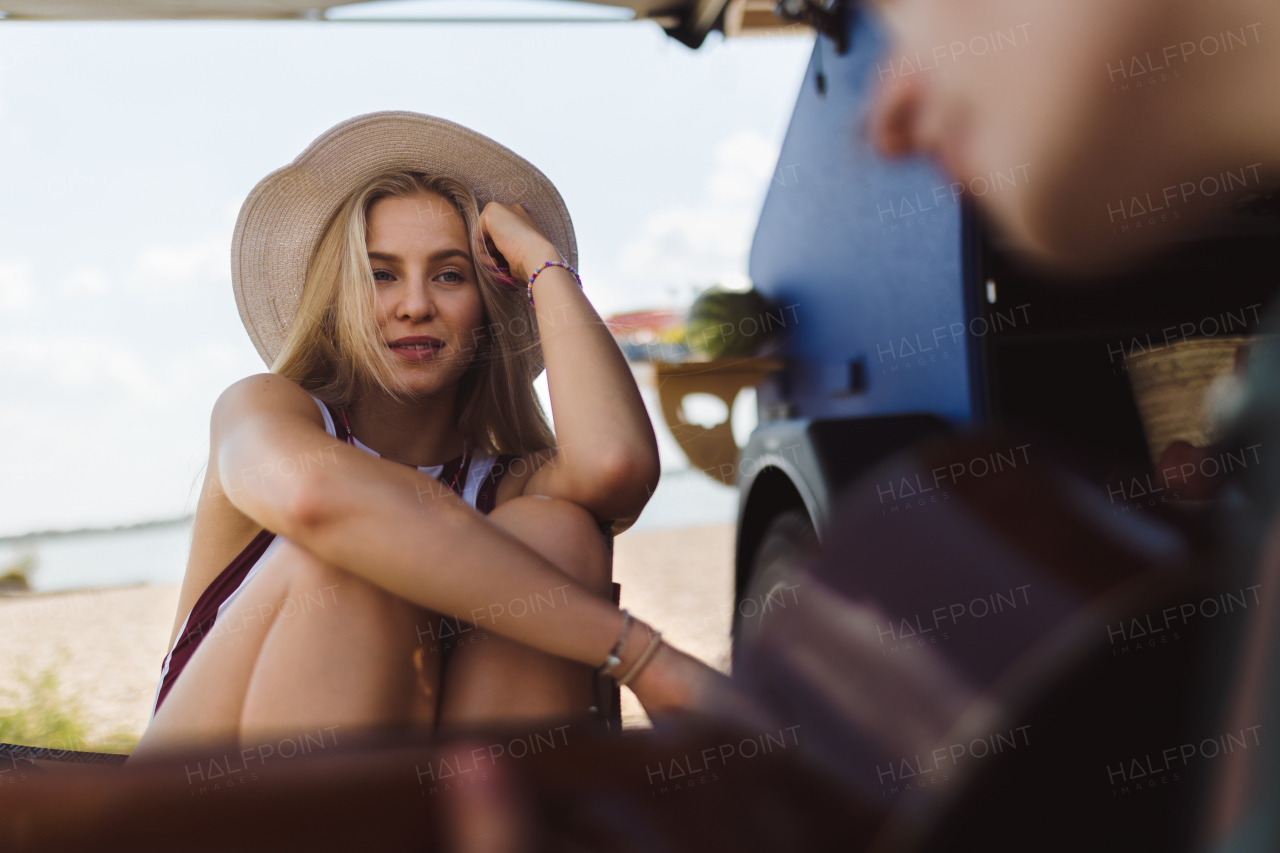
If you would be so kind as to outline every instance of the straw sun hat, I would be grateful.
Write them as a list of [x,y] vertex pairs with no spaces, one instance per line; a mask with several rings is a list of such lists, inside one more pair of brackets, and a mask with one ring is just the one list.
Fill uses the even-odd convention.
[[368,180],[391,170],[409,170],[455,178],[473,190],[482,210],[487,201],[523,205],[540,231],[549,239],[569,264],[577,266],[576,242],[570,217],[560,194],[542,172],[506,147],[461,125],[429,115],[400,111],[387,111],[357,116],[326,131],[290,164],[268,175],[252,190],[239,212],[231,250],[232,283],[240,316],[260,356],[270,366],[280,352],[298,310],[308,267],[327,224],[345,200]]

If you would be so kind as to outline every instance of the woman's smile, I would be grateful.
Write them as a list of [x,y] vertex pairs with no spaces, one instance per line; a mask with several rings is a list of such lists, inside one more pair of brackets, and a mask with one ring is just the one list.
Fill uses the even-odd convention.
[[435,358],[437,353],[447,345],[443,340],[429,336],[406,336],[387,344],[394,354],[403,359],[414,362],[422,362]]
[[[405,196],[385,196],[372,204],[367,215],[366,250],[371,272],[378,329],[403,389],[414,395],[435,395],[456,387],[472,361],[473,347],[466,346],[468,332],[475,339],[485,320],[485,311],[471,255],[468,225],[447,198],[421,190]],[[424,220],[424,210],[432,215]]]

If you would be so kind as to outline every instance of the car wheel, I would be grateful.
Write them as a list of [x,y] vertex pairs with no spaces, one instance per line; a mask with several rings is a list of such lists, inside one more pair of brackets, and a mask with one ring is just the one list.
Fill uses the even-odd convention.
[[806,510],[794,509],[778,514],[769,524],[754,557],[744,596],[738,601],[734,619],[735,649],[748,645],[757,637],[769,619],[786,607],[798,604],[798,570],[803,559],[818,548],[818,537]]

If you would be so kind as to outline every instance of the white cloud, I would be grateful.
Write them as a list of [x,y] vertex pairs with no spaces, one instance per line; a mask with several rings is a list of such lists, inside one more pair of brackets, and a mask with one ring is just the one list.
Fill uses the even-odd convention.
[[45,376],[66,389],[77,390],[100,387],[107,384],[115,385],[130,393],[134,398],[152,402],[162,399],[161,390],[142,360],[134,352],[109,339],[66,335],[9,336],[0,340],[0,358],[13,369]]
[[229,246],[224,238],[210,237],[195,243],[179,246],[152,246],[139,251],[129,277],[130,290],[181,295],[198,285],[225,282],[229,276]]
[[34,288],[31,281],[31,263],[24,261],[0,260],[0,310],[11,311],[19,311],[31,307],[34,302]]
[[616,267],[627,283],[648,290],[656,282],[674,299],[727,278],[738,279],[746,273],[747,257],[760,207],[777,161],[778,147],[755,131],[738,131],[716,147],[713,169],[707,177],[700,202],[677,204],[652,213],[643,221],[638,234],[623,247]]
[[109,394],[123,393],[132,405],[143,404],[171,408],[182,405],[190,398],[217,392],[242,376],[263,370],[261,364],[253,359],[252,350],[215,339],[192,343],[178,354],[166,353],[158,359],[158,353],[146,349],[146,342],[135,342],[131,345],[99,336],[59,334],[55,335],[12,335],[0,338],[0,363],[5,363],[9,377],[35,376],[53,386],[70,391],[104,390]]
[[61,290],[64,295],[95,294],[104,293],[110,289],[110,279],[104,271],[95,267],[84,266],[76,269],[64,279]]
[[759,203],[771,177],[779,154],[778,147],[756,132],[739,132],[723,142],[716,150],[717,167],[708,180],[709,195],[716,201],[731,204],[744,204]]
[[246,375],[263,372],[265,368],[251,348],[216,340],[209,340],[191,347],[190,352],[171,356],[165,360],[165,395],[169,401],[179,401],[211,392],[216,394],[232,382]]

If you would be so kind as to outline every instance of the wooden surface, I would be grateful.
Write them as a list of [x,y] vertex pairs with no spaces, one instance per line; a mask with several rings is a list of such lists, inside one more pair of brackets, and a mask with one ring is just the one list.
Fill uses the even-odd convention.
[[[730,417],[734,401],[742,388],[758,386],[771,374],[784,366],[780,360],[768,358],[741,358],[696,362],[654,362],[654,376],[665,421],[672,434],[693,465],[712,478],[728,485],[736,484],[738,449],[733,437]],[[709,428],[687,422],[681,405],[685,397],[697,393],[706,393],[718,397],[726,406],[726,421]]]

